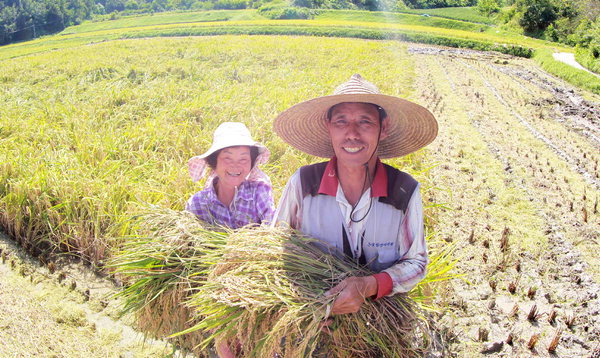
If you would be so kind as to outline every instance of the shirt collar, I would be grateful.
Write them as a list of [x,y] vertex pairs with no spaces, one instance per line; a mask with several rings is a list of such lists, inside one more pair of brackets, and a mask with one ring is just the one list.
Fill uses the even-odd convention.
[[[250,188],[250,184],[248,180],[244,180],[237,189],[236,195],[234,197],[233,201],[236,201],[240,199],[247,200],[253,200],[253,194]],[[214,201],[218,201],[218,197],[216,191],[215,185],[218,180],[218,177],[216,177],[213,182],[208,189],[209,199]]]
[[[337,158],[334,156],[328,163],[325,169],[320,185],[318,193],[336,197],[339,182],[336,171],[337,165]],[[387,188],[388,179],[384,164],[377,158],[375,176],[372,183],[371,189],[371,197],[388,197]]]

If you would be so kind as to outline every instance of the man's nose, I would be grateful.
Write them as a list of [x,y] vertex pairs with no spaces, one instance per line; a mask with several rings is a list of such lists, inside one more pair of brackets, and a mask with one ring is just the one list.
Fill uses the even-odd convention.
[[346,135],[348,139],[356,139],[360,137],[360,134],[358,124],[353,122],[350,122],[347,129]]

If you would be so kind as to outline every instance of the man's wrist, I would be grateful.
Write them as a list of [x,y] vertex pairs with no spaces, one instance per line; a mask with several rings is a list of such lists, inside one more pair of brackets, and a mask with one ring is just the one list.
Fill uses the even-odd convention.
[[372,275],[370,276],[364,276],[363,278],[365,287],[364,290],[363,295],[364,293],[365,298],[373,297],[377,295],[377,290],[378,286],[377,279]]
[[375,274],[371,277],[374,277],[376,281],[376,291],[373,295],[374,299],[378,299],[391,293],[393,288],[393,282],[390,275],[385,272],[380,272],[382,273]]

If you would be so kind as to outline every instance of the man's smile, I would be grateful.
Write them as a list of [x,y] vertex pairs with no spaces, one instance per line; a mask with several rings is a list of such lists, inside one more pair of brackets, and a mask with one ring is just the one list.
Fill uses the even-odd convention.
[[349,147],[350,146],[346,147],[341,147],[347,152],[352,153],[356,153],[364,149],[366,147],[362,146],[355,146]]

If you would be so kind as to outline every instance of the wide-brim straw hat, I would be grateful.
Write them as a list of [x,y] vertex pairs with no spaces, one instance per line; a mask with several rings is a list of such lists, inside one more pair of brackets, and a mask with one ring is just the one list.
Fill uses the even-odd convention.
[[404,156],[417,150],[432,142],[437,135],[438,125],[434,116],[425,108],[417,104],[401,98],[382,94],[377,87],[356,73],[346,82],[336,88],[333,95],[319,97],[294,105],[280,114],[274,121],[274,131],[287,143],[308,154],[319,157],[330,158],[335,155],[327,127],[327,112],[332,106],[347,102],[358,102],[375,104],[384,109],[387,114],[388,122],[388,136],[380,141],[377,152],[378,157],[385,159]]
[[[249,130],[243,123],[235,122],[224,122],[218,126],[213,135],[213,141],[211,146],[205,153],[191,158],[188,162],[188,171],[194,183],[205,175],[209,168],[206,159],[212,154],[224,148],[238,146],[252,146],[258,148],[258,156],[252,169],[256,168],[258,164],[262,164],[268,161],[270,154],[269,150],[262,144],[253,140]],[[251,169],[251,175],[253,171]]]

